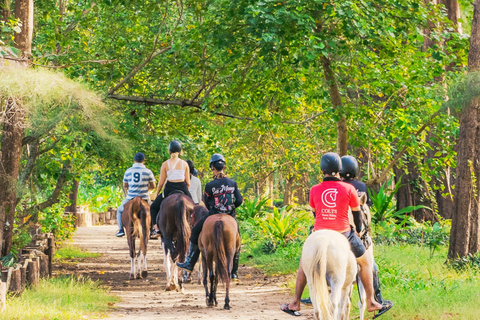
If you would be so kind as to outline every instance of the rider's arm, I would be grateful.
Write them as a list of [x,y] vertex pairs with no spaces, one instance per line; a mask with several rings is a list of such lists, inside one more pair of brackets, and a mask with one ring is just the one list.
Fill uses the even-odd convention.
[[186,165],[185,172],[185,181],[187,185],[188,189],[190,186],[191,181],[190,178],[190,172],[189,167],[190,166]]
[[355,208],[351,208],[355,226],[357,234],[358,232],[359,234],[362,229],[363,224],[362,221],[362,216],[359,207],[353,207]]
[[243,202],[243,198],[236,183],[235,184],[235,189],[234,194],[235,198],[235,202],[234,204],[235,208],[239,207]]
[[166,169],[165,162],[164,162],[161,167],[161,171],[158,184],[157,186],[157,190],[156,195],[158,196],[160,193],[165,182],[166,178]]
[[123,183],[123,187],[127,192],[129,187],[128,183],[124,182]]
[[150,190],[155,189],[155,185],[154,181],[149,181],[148,185],[148,189]]

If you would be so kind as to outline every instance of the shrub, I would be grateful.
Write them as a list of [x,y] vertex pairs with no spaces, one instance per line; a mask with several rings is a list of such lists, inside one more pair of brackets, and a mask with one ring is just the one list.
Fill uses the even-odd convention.
[[452,268],[457,271],[462,272],[466,270],[472,270],[478,272],[480,271],[480,253],[473,254],[475,255],[469,254],[464,257],[455,259],[448,262],[448,265]]
[[422,205],[414,206],[409,206],[396,211],[396,205],[394,201],[394,196],[402,185],[400,178],[394,185],[393,189],[388,189],[388,186],[392,185],[394,177],[393,175],[387,182],[382,185],[377,193],[371,190],[368,190],[371,199],[373,204],[371,209],[373,213],[372,216],[372,222],[377,223],[394,218],[400,224],[404,225],[409,222],[409,221],[406,215],[411,212],[422,208],[430,209],[427,207]]
[[258,215],[266,205],[266,204],[269,199],[267,198],[256,197],[251,201],[247,199],[246,198],[243,204],[243,205],[236,209],[237,217],[238,221],[248,221],[257,217]]
[[295,239],[301,234],[302,229],[304,229],[305,223],[311,223],[311,215],[306,211],[290,206],[285,206],[280,209],[274,207],[272,212],[267,213],[265,218],[256,218],[255,220],[258,225],[266,236],[270,238],[275,245],[285,247],[287,243]]

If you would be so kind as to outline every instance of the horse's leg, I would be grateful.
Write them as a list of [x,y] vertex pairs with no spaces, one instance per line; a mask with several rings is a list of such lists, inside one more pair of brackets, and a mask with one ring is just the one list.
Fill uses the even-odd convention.
[[[208,302],[208,306],[210,306],[210,307],[214,305],[214,292],[215,288],[214,287],[215,277],[213,269],[214,268],[209,268],[209,272],[210,288],[210,292]],[[213,267],[213,265],[211,266]]]
[[206,297],[206,303],[208,307],[209,305],[209,297],[208,282],[207,278],[208,270],[206,257],[202,254],[202,259],[203,277],[203,283],[205,291]]
[[359,298],[358,307],[360,314],[359,318],[360,320],[364,320],[364,316],[366,308],[366,294],[365,289],[362,282],[361,281],[359,274],[357,274],[357,285]]
[[135,251],[135,239],[132,234],[131,236],[131,231],[128,227],[127,229],[127,233],[129,246],[129,252],[131,260],[131,269],[129,278],[130,280],[134,280],[135,278],[135,264],[136,260]]
[[336,275],[335,277],[331,277],[331,283],[330,287],[331,291],[330,295],[330,299],[332,310],[333,319],[339,319],[339,306],[341,298],[342,291],[342,287],[345,279],[344,280],[345,277],[341,275]]
[[226,291],[225,302],[224,309],[229,310],[230,308],[229,302],[230,302],[229,296],[230,282],[230,276],[229,276],[226,283]]
[[164,266],[166,274],[167,281],[165,290],[168,291],[172,290],[171,289],[171,281],[172,283],[171,276],[172,278],[171,271],[171,263],[170,254],[167,248],[166,247],[165,243],[163,244],[164,256]]
[[350,311],[351,305],[351,296],[353,289],[353,282],[352,284],[344,286],[342,290],[340,306],[340,319],[343,320],[349,320]]
[[218,284],[218,276],[216,273],[214,276],[214,284],[213,297],[215,306],[218,306],[218,304],[216,296]]
[[142,278],[144,278],[148,277],[147,263],[146,254],[143,254],[142,261],[143,265],[143,269],[141,273]]

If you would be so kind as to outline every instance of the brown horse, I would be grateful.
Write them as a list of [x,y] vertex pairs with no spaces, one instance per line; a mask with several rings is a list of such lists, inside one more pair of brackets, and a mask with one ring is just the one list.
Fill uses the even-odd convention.
[[167,282],[166,289],[167,291],[175,289],[178,291],[183,291],[182,283],[178,279],[178,268],[175,263],[177,261],[184,261],[188,249],[190,234],[190,228],[188,219],[193,211],[194,203],[191,198],[182,193],[174,193],[165,198],[162,202],[156,222],[160,232],[162,240],[164,255],[164,264],[167,276]]
[[[233,265],[233,259],[236,252],[240,250],[240,236],[238,232],[238,226],[236,220],[231,216],[224,214],[215,214],[207,218],[203,226],[202,232],[200,233],[198,245],[202,254],[203,276],[203,282],[205,289],[207,306],[217,306],[216,293],[219,278],[226,286],[226,293],[224,309],[230,309],[230,304],[229,293],[231,272]],[[207,274],[210,280],[210,294],[208,289]],[[215,270],[212,268],[215,261]]]
[[[190,217],[190,227],[193,228],[198,221],[210,212],[207,209],[203,203],[202,201],[201,204],[198,204],[194,206],[194,208],[193,212]],[[192,272],[190,272],[186,270],[184,270],[183,283],[188,283],[192,281],[191,276]],[[201,282],[201,270],[199,269],[198,275],[199,273],[198,284],[202,283]]]
[[[139,197],[135,197],[135,198],[126,203],[122,215],[122,222],[126,229],[127,241],[129,246],[129,250],[131,261],[130,279],[138,279],[145,278],[148,276],[146,259],[147,247],[151,222],[150,209],[150,205]],[[140,238],[140,249],[136,255],[135,251],[135,244],[136,238]],[[138,267],[136,270],[136,264],[138,261]]]

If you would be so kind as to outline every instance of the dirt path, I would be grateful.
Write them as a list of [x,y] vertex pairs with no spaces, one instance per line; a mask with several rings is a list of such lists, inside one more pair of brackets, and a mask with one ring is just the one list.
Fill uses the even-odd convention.
[[[207,319],[211,320],[244,319],[248,320],[263,319],[293,320],[293,317],[280,311],[281,303],[289,301],[292,297],[288,289],[282,288],[285,278],[279,277],[268,277],[257,270],[243,266],[239,268],[240,284],[232,284],[230,293],[231,310],[223,310],[224,292],[224,286],[220,284],[217,299],[219,306],[215,308],[208,308],[205,303],[203,285],[197,284],[195,275],[194,283],[185,284],[185,294],[164,291],[166,281],[163,265],[163,256],[159,240],[150,240],[147,257],[149,275],[147,279],[141,280],[127,281],[130,269],[130,260],[126,238],[115,238],[116,226],[97,226],[78,229],[72,243],[92,252],[97,252],[102,254],[100,258],[88,259],[80,263],[56,265],[56,273],[72,273],[87,276],[93,279],[100,280],[111,287],[111,292],[123,300],[116,304],[115,309],[110,315],[109,319]],[[302,319],[313,319],[313,309],[304,307]]]

